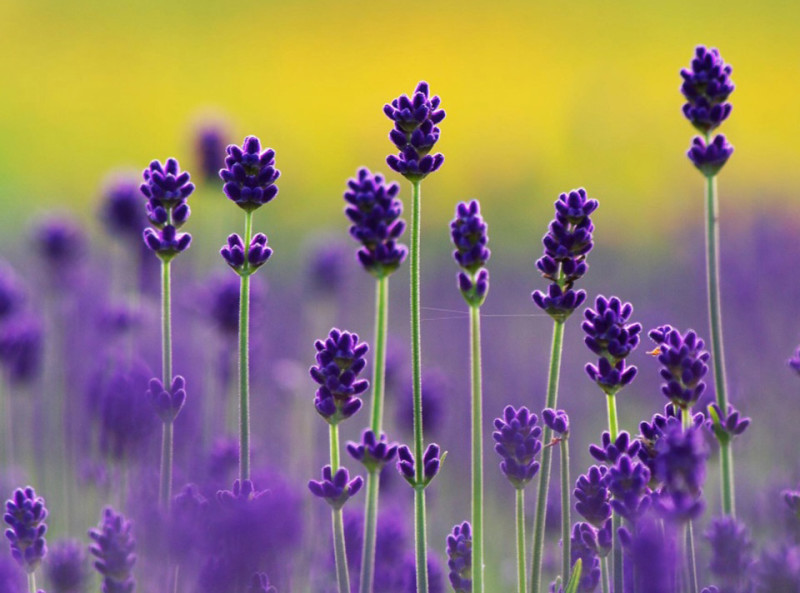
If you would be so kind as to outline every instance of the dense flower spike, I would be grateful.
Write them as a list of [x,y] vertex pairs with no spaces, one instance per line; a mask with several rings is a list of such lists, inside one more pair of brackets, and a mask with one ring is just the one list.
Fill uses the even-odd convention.
[[707,446],[700,430],[690,426],[686,431],[676,423],[669,426],[655,445],[654,476],[663,486],[657,498],[657,506],[662,515],[673,521],[683,522],[697,518],[702,512],[704,508],[701,489],[705,478],[705,463],[708,456]]
[[514,487],[518,489],[524,488],[537,473],[540,466],[539,462],[535,459],[542,447],[541,438],[542,429],[537,425],[538,417],[523,406],[515,410],[513,406],[507,406],[504,410],[502,417],[495,419],[494,424],[496,429],[493,433],[493,438],[495,442],[495,450],[500,456],[502,460],[500,464],[501,470]]
[[187,233],[179,233],[178,230],[188,219],[190,212],[186,199],[193,193],[195,186],[189,182],[190,176],[188,172],[181,172],[177,159],[169,158],[163,166],[158,160],[152,162],[143,174],[145,182],[139,188],[148,201],[146,209],[148,219],[155,228],[144,229],[143,237],[146,245],[164,262],[168,262],[178,254],[187,249],[191,242],[191,236]]
[[334,474],[330,465],[326,465],[322,471],[322,481],[311,480],[308,484],[309,489],[315,496],[325,499],[328,504],[335,510],[341,509],[347,501],[359,491],[363,484],[363,480],[360,476],[356,476],[351,480],[347,468],[339,468]]
[[190,174],[185,171],[181,172],[177,159],[170,158],[163,164],[157,160],[152,161],[148,167],[143,173],[144,183],[140,185],[140,190],[153,206],[160,206],[167,209],[176,207],[185,201],[193,192],[195,187],[190,181]]
[[37,495],[31,486],[16,489],[10,499],[6,501],[4,519],[9,528],[4,532],[10,543],[12,556],[27,573],[33,573],[47,553],[45,535],[47,528],[45,521],[48,515],[45,505],[45,500]]
[[672,401],[674,405],[683,409],[690,409],[705,391],[706,385],[702,380],[708,372],[708,362],[711,355],[704,349],[705,345],[693,330],[689,330],[683,335],[677,330],[668,325],[664,325],[651,331],[648,336],[658,345],[657,352],[658,361],[665,367],[660,371],[661,376],[667,382],[662,385],[662,393]]
[[573,527],[570,539],[570,565],[574,566],[579,559],[583,562],[580,580],[576,591],[580,593],[593,593],[599,585],[601,576],[600,559],[595,546],[586,544],[585,538],[592,544],[595,535],[594,528],[586,524],[577,523]]
[[599,528],[588,523],[582,522],[574,524],[571,540],[573,546],[578,545],[588,548],[601,558],[607,557],[612,549],[612,523],[609,510],[609,518]]
[[610,395],[614,394],[633,380],[637,371],[636,366],[626,366],[625,358],[638,346],[640,340],[641,324],[628,322],[634,309],[630,303],[624,303],[616,296],[607,299],[601,295],[595,300],[595,309],[587,308],[584,313],[585,319],[581,327],[586,334],[584,341],[588,348],[600,357],[597,365],[587,364],[585,369],[590,378],[605,392]]
[[459,289],[467,303],[473,306],[479,306],[484,302],[489,286],[489,273],[484,267],[490,257],[490,251],[486,246],[488,242],[487,226],[480,213],[480,206],[478,200],[472,200],[469,204],[462,202],[457,205],[455,219],[450,223],[452,241],[456,249],[453,254],[456,261],[463,270],[457,275]]
[[368,471],[380,470],[387,464],[395,459],[399,445],[396,443],[390,443],[384,433],[380,433],[379,438],[371,429],[365,429],[362,434],[361,442],[349,442],[346,446],[347,450],[354,459],[362,463]]
[[588,269],[585,257],[593,247],[592,234],[594,228],[590,216],[598,206],[597,200],[588,198],[583,187],[560,195],[555,204],[556,214],[543,240],[544,254],[535,264],[544,277],[552,282],[546,294],[538,290],[531,294],[534,302],[557,321],[564,321],[578,307],[585,301],[586,293],[582,290],[573,290],[573,283],[584,275]]
[[727,413],[723,414],[721,409],[718,404],[714,403],[709,406],[709,417],[705,424],[714,433],[720,442],[726,442],[737,436],[741,435],[751,423],[750,417],[742,417],[739,411],[735,409],[732,405],[728,404],[727,409]]
[[83,230],[77,222],[68,217],[47,218],[39,223],[33,231],[33,244],[43,261],[54,268],[69,266],[79,260],[85,254],[87,241]]
[[113,238],[125,241],[139,241],[145,226],[145,218],[141,209],[141,196],[137,180],[133,177],[122,175],[116,175],[108,180],[103,190],[99,217],[102,226]]
[[310,375],[320,386],[317,390],[315,398],[315,406],[319,414],[331,424],[337,424],[342,420],[353,415],[361,408],[362,402],[357,396],[366,391],[369,385],[367,380],[357,378],[366,365],[365,355],[368,350],[368,344],[360,342],[357,334],[335,329],[330,330],[329,336],[324,340],[319,340],[315,343],[317,365],[310,367]]
[[600,528],[611,516],[611,507],[609,501],[609,494],[606,482],[607,467],[594,465],[590,467],[587,473],[580,476],[576,482],[573,494],[577,501],[575,507],[579,514],[595,527]]
[[707,134],[721,124],[730,114],[732,106],[726,101],[735,88],[730,78],[732,67],[724,62],[716,48],[710,48],[700,45],[695,48],[695,53],[689,69],[682,69],[680,73],[683,80],[681,91],[687,101],[682,108],[685,116],[702,134]]
[[186,250],[190,246],[192,237],[189,233],[179,233],[174,225],[167,225],[163,228],[158,230],[150,228],[145,229],[143,236],[147,247],[153,251],[164,261],[169,261],[182,252]]
[[569,433],[569,419],[565,410],[555,410],[547,408],[542,411],[542,417],[544,424],[560,437],[566,437]]
[[754,562],[753,547],[747,528],[734,518],[726,516],[714,519],[706,532],[706,537],[710,544],[712,553],[709,566],[714,577],[713,581],[718,585],[720,593],[743,593],[752,590],[752,570]]
[[186,396],[185,385],[185,379],[179,375],[174,377],[172,384],[167,390],[160,379],[154,378],[150,380],[149,387],[146,395],[156,413],[162,421],[166,423],[174,421],[181,410],[184,404]]
[[612,496],[611,506],[614,511],[627,520],[633,523],[650,507],[650,500],[648,484],[650,479],[650,471],[643,463],[635,462],[627,455],[621,455],[616,464],[610,467],[607,476],[607,483],[608,489]]
[[225,262],[240,276],[251,274],[266,263],[272,254],[272,249],[267,246],[268,240],[266,235],[262,233],[257,233],[252,238],[249,246],[245,253],[245,248],[242,238],[237,234],[232,234],[228,237],[226,245],[221,248],[220,253]]
[[429,154],[439,138],[440,131],[437,125],[445,118],[445,111],[439,108],[440,100],[438,96],[429,97],[429,84],[423,81],[418,84],[412,97],[402,95],[383,107],[385,115],[396,124],[388,136],[400,152],[396,155],[389,155],[386,160],[389,167],[413,182],[418,181],[440,168],[445,158],[441,153]]
[[43,331],[40,321],[32,315],[26,313],[13,317],[5,323],[0,331],[0,360],[7,379],[12,385],[18,385],[30,383],[38,376],[41,371],[44,347]]
[[89,577],[87,559],[83,546],[78,540],[68,539],[57,543],[49,549],[47,558],[44,564],[44,571],[51,588],[51,593],[80,593],[86,590]]
[[136,562],[135,547],[135,540],[132,533],[132,523],[109,507],[103,511],[103,516],[98,528],[89,531],[89,536],[94,542],[89,549],[91,554],[97,559],[94,564],[95,568],[101,575],[103,579],[102,589],[103,593],[132,593],[135,587],[135,583],[132,572]]
[[219,178],[219,171],[224,164],[223,157],[225,153],[226,141],[228,134],[227,126],[221,121],[206,121],[197,127],[194,132],[195,161],[199,167],[201,179],[204,183],[212,183]]
[[693,137],[692,144],[687,152],[688,157],[699,171],[706,177],[712,177],[716,175],[726,163],[734,151],[734,147],[728,142],[724,134],[718,134],[708,144],[702,137]]
[[[436,443],[430,443],[423,454],[423,476],[422,485],[427,486],[436,475],[440,468],[446,454],[440,456],[440,448]],[[407,446],[403,445],[398,448],[397,455],[398,456],[397,469],[410,485],[416,486],[415,467],[415,460],[412,452]]]
[[631,438],[627,431],[622,431],[618,434],[617,438],[612,441],[609,431],[604,431],[601,436],[601,446],[593,444],[589,446],[589,452],[593,458],[600,462],[611,464],[615,464],[621,455],[627,455],[632,458],[638,454],[641,445],[640,441]]
[[366,168],[360,168],[357,172],[357,176],[348,180],[344,198],[348,205],[345,209],[345,214],[352,223],[349,231],[351,236],[363,245],[357,253],[358,260],[367,271],[379,278],[390,274],[398,268],[407,255],[407,248],[397,242],[405,230],[405,222],[400,217],[402,213],[402,202],[397,197],[400,188],[397,183],[386,183],[383,176],[379,174],[373,174]]
[[226,196],[247,212],[251,212],[272,200],[278,193],[278,188],[275,184],[280,175],[280,171],[275,168],[275,151],[269,148],[262,151],[260,140],[255,136],[247,136],[244,140],[241,148],[236,145],[229,145],[226,150],[228,155],[225,160],[225,167],[219,171],[219,176],[224,182],[223,190]]
[[451,585],[455,593],[472,593],[472,531],[470,523],[466,521],[461,524],[455,526],[447,538],[447,547],[449,578]]
[[678,565],[676,549],[677,536],[673,527],[669,524],[662,525],[648,512],[637,524],[619,530],[619,539],[625,552],[628,569],[626,580],[630,585],[630,591],[653,593],[673,593],[679,590],[676,586],[676,577]]

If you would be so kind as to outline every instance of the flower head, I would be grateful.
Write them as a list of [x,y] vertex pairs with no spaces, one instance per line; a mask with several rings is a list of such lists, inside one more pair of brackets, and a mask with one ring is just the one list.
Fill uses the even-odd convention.
[[573,494],[577,501],[575,508],[584,519],[596,527],[602,526],[611,515],[611,507],[609,503],[609,493],[606,483],[607,467],[594,465],[590,467],[587,473],[580,476],[576,482]]
[[165,387],[161,380],[154,378],[150,380],[149,387],[146,395],[159,418],[165,423],[173,422],[181,410],[184,404],[186,396],[185,385],[185,379],[179,375],[174,377],[171,386]]
[[164,164],[157,160],[152,161],[148,167],[143,173],[144,182],[140,186],[140,190],[148,200],[167,209],[175,207],[186,200],[193,192],[195,188],[194,184],[190,183],[190,173],[181,170],[176,158],[168,158]]
[[628,323],[634,307],[629,303],[624,303],[617,297],[606,298],[601,295],[596,298],[595,309],[587,308],[584,314],[586,320],[582,323],[582,328],[586,334],[584,341],[588,348],[600,358],[597,365],[587,364],[585,369],[590,378],[605,392],[611,395],[632,381],[637,371],[635,366],[626,366],[625,358],[639,345],[641,328],[640,323]]
[[732,106],[726,101],[735,88],[730,78],[732,67],[724,62],[717,49],[700,45],[695,48],[695,53],[689,69],[683,68],[680,73],[683,80],[681,91],[687,101],[683,107],[684,116],[702,133],[707,134],[721,124],[730,114]]
[[639,441],[631,438],[627,431],[621,431],[612,442],[609,431],[604,431],[601,436],[601,446],[593,444],[589,446],[589,452],[597,461],[614,465],[621,455],[627,455],[632,458],[638,454],[641,445]]
[[502,460],[500,464],[501,470],[514,487],[518,489],[524,488],[537,473],[540,465],[535,459],[542,447],[541,438],[542,429],[537,424],[538,418],[525,407],[516,409],[512,406],[507,406],[504,410],[502,417],[495,419],[494,424],[496,429],[492,436],[495,442],[495,450],[500,456]]
[[648,484],[650,479],[650,471],[643,463],[635,462],[627,455],[622,455],[613,466],[609,467],[607,481],[608,489],[612,497],[611,505],[613,510],[628,521],[635,523],[650,506],[650,500]]
[[734,408],[731,404],[727,404],[727,412],[723,414],[722,410],[718,404],[714,403],[709,406],[709,417],[705,424],[715,435],[720,442],[725,442],[730,441],[733,437],[741,435],[751,423],[751,418],[741,416],[740,412]]
[[125,241],[130,240],[139,241],[146,223],[144,214],[141,209],[141,202],[142,198],[136,177],[118,174],[110,178],[103,189],[99,214],[100,221],[105,230],[114,238]]
[[662,384],[662,393],[671,400],[674,405],[680,408],[689,409],[700,397],[704,393],[706,385],[703,379],[708,371],[708,361],[711,355],[704,349],[705,344],[693,330],[689,330],[684,334],[668,325],[664,325],[651,331],[648,336],[658,345],[657,357],[663,367],[660,373],[666,383]]
[[470,523],[466,521],[461,524],[455,526],[447,538],[447,548],[449,575],[449,579],[455,593],[472,593],[472,532]]
[[167,262],[189,247],[191,236],[187,233],[179,233],[178,229],[188,220],[190,210],[186,201],[196,187],[189,181],[190,175],[185,171],[181,172],[178,161],[170,157],[164,165],[155,159],[144,172],[143,177],[145,181],[139,189],[148,200],[146,208],[147,218],[154,228],[145,229],[143,235],[145,243],[163,261]]
[[705,478],[705,462],[708,456],[708,450],[702,434],[699,429],[692,427],[684,430],[678,423],[670,425],[655,445],[656,456],[654,461],[655,477],[663,486],[657,500],[659,509],[666,517],[679,522],[697,518],[702,512],[704,507],[701,488]]
[[260,140],[255,136],[247,136],[244,140],[242,146],[230,145],[226,148],[227,155],[224,168],[219,171],[219,176],[224,182],[223,190],[226,196],[247,212],[251,212],[272,200],[278,193],[278,188],[275,184],[280,175],[280,171],[275,168],[275,151],[269,148],[262,150]]
[[566,437],[569,433],[569,419],[565,410],[554,410],[547,407],[542,413],[542,418],[545,425],[559,437]]
[[752,590],[752,569],[754,564],[753,545],[746,526],[732,517],[726,516],[713,519],[705,535],[710,544],[712,553],[709,568],[714,577],[714,581],[720,586],[721,593],[733,593]]
[[47,528],[45,521],[48,515],[45,500],[37,495],[31,486],[16,489],[10,499],[6,501],[4,519],[9,528],[4,532],[10,543],[12,556],[27,573],[33,573],[47,553],[45,535]]
[[200,124],[194,131],[195,162],[198,164],[202,181],[206,183],[212,183],[219,178],[219,171],[224,162],[223,157],[225,153],[226,139],[229,136],[227,126],[221,121],[208,120]]
[[325,340],[318,340],[315,344],[317,365],[310,367],[310,375],[319,385],[315,398],[315,406],[319,414],[331,424],[337,424],[342,420],[351,416],[360,409],[362,402],[357,396],[366,391],[369,385],[367,380],[357,378],[367,363],[365,356],[369,345],[360,341],[357,334],[333,328]]
[[[446,454],[441,455],[439,446],[434,443],[430,443],[423,454],[422,465],[423,465],[421,485],[427,486],[439,471],[440,468]],[[398,448],[398,455],[397,468],[399,472],[411,486],[417,486],[416,469],[416,462],[410,448],[404,445]]]
[[132,523],[122,515],[117,513],[112,508],[108,507],[103,511],[103,516],[98,528],[89,530],[89,536],[94,542],[88,550],[96,559],[94,566],[103,578],[103,593],[132,593],[135,587],[135,582],[133,576],[133,567],[136,563],[135,546],[135,540],[132,533]]
[[351,456],[356,460],[360,462],[370,471],[380,470],[387,464],[395,459],[399,445],[396,443],[390,443],[384,433],[380,433],[379,438],[372,430],[368,429],[362,433],[362,437],[360,442],[349,442],[346,447]]
[[72,539],[59,541],[49,549],[47,558],[44,563],[44,571],[51,588],[51,593],[79,593],[86,590],[89,576],[87,560],[83,545],[79,541]]
[[266,235],[262,233],[258,233],[253,236],[249,245],[246,249],[241,237],[234,233],[229,236],[227,240],[227,244],[221,248],[220,253],[225,262],[240,276],[250,275],[266,263],[272,254],[272,249],[267,246],[268,240]]
[[686,154],[698,170],[706,177],[712,177],[716,175],[726,163],[734,151],[734,147],[728,142],[724,134],[718,134],[707,144],[705,140],[699,136],[693,137],[692,144]]
[[310,480],[308,484],[309,489],[315,496],[325,499],[328,504],[334,509],[341,509],[346,502],[360,490],[363,484],[363,478],[356,476],[351,480],[347,468],[340,468],[334,473],[330,465],[326,465],[322,471],[323,480],[319,481]]
[[485,299],[489,285],[489,276],[485,266],[491,254],[487,246],[488,241],[487,226],[480,213],[480,204],[476,199],[468,203],[460,202],[456,208],[456,215],[450,225],[451,229],[451,239],[456,249],[453,253],[455,259],[462,270],[458,275],[458,285],[467,303],[473,306],[480,306]]

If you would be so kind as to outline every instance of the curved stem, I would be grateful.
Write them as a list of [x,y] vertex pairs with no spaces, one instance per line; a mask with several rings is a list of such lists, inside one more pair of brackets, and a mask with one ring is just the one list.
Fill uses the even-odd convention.
[[484,515],[483,504],[483,467],[482,392],[481,355],[480,312],[479,306],[470,306],[471,371],[472,427],[471,425],[472,447],[471,455],[472,459],[472,578],[474,593],[484,593],[484,548],[483,519]]
[[[720,288],[719,221],[719,209],[716,176],[710,176],[706,178],[705,198],[707,286],[711,341],[712,359],[717,403],[722,411],[726,413],[728,403],[722,331]],[[732,454],[730,450],[730,441],[720,443],[722,453],[723,463],[721,464],[722,508],[724,514],[735,516],[735,500],[732,467]],[[730,463],[723,461],[726,457]]]
[[570,517],[569,460],[569,453],[568,440],[565,435],[561,440],[560,456],[561,474],[561,525],[562,547],[562,579],[566,584],[570,578],[571,557],[570,548],[570,531],[571,521]]
[[[534,527],[531,580],[530,584],[532,593],[538,593],[541,589],[541,575],[543,555],[545,520],[552,456],[552,447],[544,447],[542,457],[534,521]],[[564,321],[555,321],[552,338],[546,407],[555,409],[557,402],[558,385],[563,345]],[[547,444],[552,440],[552,430],[545,426],[542,443]]]
[[527,589],[526,574],[525,523],[524,500],[524,490],[521,488],[516,488],[516,536],[518,593],[526,593]]
[[[162,260],[161,270],[162,314],[162,381],[165,389],[170,389],[172,381],[172,335],[171,312],[171,263]],[[163,508],[168,508],[171,500],[171,491],[173,456],[173,433],[171,421],[162,425],[162,442],[160,466],[160,482],[159,486],[160,502]]]
[[[249,319],[250,297],[250,281],[249,272],[241,274],[240,289],[239,341],[239,384],[240,416],[239,421],[240,443],[240,480],[244,481],[250,478],[250,430],[249,397]],[[245,212],[245,235],[243,239],[246,250],[249,250],[252,232],[252,212]]]

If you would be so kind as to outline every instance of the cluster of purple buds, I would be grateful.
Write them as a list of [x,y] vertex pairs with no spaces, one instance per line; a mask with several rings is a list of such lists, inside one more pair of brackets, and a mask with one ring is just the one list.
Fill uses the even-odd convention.
[[347,501],[359,491],[363,485],[363,480],[360,476],[356,476],[351,480],[348,470],[344,467],[340,468],[334,473],[331,466],[327,464],[322,471],[322,481],[311,480],[308,484],[309,490],[316,496],[323,499],[335,510],[341,509]]
[[544,277],[551,281],[547,294],[538,290],[532,294],[533,301],[556,321],[563,322],[586,300],[586,291],[573,289],[574,282],[583,276],[589,268],[584,258],[593,248],[592,233],[594,229],[590,216],[598,207],[598,201],[588,198],[584,189],[580,188],[560,195],[555,204],[556,215],[543,239],[544,254],[535,264]]
[[547,408],[542,411],[542,418],[545,425],[546,426],[561,439],[569,437],[569,419],[565,410],[555,410]]
[[256,490],[254,483],[248,479],[243,480],[235,479],[231,490],[221,490],[216,493],[216,500],[224,507],[234,507],[254,501],[264,495],[268,491],[260,491]]
[[44,351],[44,338],[42,324],[34,315],[26,314],[16,315],[3,324],[2,332],[0,332],[0,361],[8,381],[13,384],[22,384],[29,383],[37,377],[41,368]]
[[366,379],[357,379],[366,364],[367,343],[360,342],[357,334],[335,329],[330,330],[329,336],[324,340],[315,341],[316,357],[316,365],[310,368],[310,375],[319,385],[315,397],[315,406],[319,414],[331,424],[335,425],[354,414],[361,408],[362,402],[358,396],[367,390],[369,383]]
[[717,49],[697,46],[689,69],[682,69],[680,73],[683,80],[681,91],[687,101],[683,107],[684,115],[705,138],[695,137],[687,154],[695,166],[708,178],[717,174],[733,152],[733,148],[721,133],[711,140],[710,135],[730,114],[732,106],[727,100],[735,88],[730,79],[732,68],[723,61]]
[[542,448],[541,438],[542,430],[537,424],[538,418],[524,406],[516,410],[511,406],[507,406],[504,410],[502,417],[495,419],[494,424],[496,429],[493,433],[493,438],[495,442],[495,450],[501,457],[500,469],[515,488],[522,489],[530,482],[539,470],[540,464],[536,459]]
[[362,433],[361,442],[349,442],[346,447],[350,455],[357,461],[361,462],[369,472],[379,471],[386,465],[395,459],[399,445],[396,443],[389,443],[386,434],[380,433],[379,438],[372,430],[368,429]]
[[627,455],[622,455],[614,465],[609,468],[607,476],[607,484],[608,490],[612,497],[611,504],[613,511],[632,523],[636,522],[647,510],[650,506],[650,490],[648,486],[650,479],[650,471],[645,464],[635,461]]
[[709,564],[710,571],[713,575],[721,593],[734,593],[752,591],[751,575],[754,562],[753,547],[747,528],[733,517],[726,516],[713,519],[705,535],[710,544],[712,554]]
[[400,217],[402,213],[402,203],[397,197],[400,188],[397,183],[387,183],[381,174],[373,174],[366,168],[359,168],[356,177],[348,180],[344,198],[347,203],[345,214],[352,223],[349,231],[352,238],[363,244],[357,253],[358,260],[367,271],[378,278],[385,277],[395,271],[404,260],[407,254],[407,248],[397,242],[405,230],[405,223]]
[[260,140],[255,136],[246,136],[241,147],[234,144],[228,146],[226,150],[225,168],[219,170],[219,176],[224,182],[223,190],[226,196],[247,212],[251,212],[272,200],[278,194],[278,188],[275,184],[280,175],[280,171],[275,168],[275,151],[271,149],[261,150]]
[[422,465],[423,463],[422,476],[421,482],[417,482],[416,471],[416,462],[410,448],[404,445],[399,447],[397,453],[398,458],[397,465],[398,471],[409,484],[413,487],[421,486],[426,487],[433,479],[439,471],[440,467],[446,456],[446,453],[442,455],[440,451],[440,447],[434,443],[430,443],[423,454]]
[[731,404],[727,404],[727,413],[723,414],[719,405],[715,403],[710,405],[708,409],[709,415],[706,425],[715,435],[720,443],[727,443],[733,438],[742,434],[751,423],[750,417],[743,417],[739,411],[734,408]]
[[622,455],[626,455],[632,458],[636,456],[640,450],[641,444],[639,440],[632,439],[630,435],[627,431],[621,431],[613,441],[608,431],[604,431],[601,436],[601,445],[590,444],[589,449],[590,455],[599,462],[613,465]]
[[[642,421],[639,426],[640,430],[638,456],[641,461],[646,464],[651,473],[652,486],[657,485],[655,462],[657,454],[656,445],[666,432],[674,426],[682,427],[683,410],[670,403],[665,406],[664,414],[655,414],[650,421]],[[694,428],[698,428],[706,422],[706,418],[700,412],[690,418],[690,425]]]
[[649,336],[658,346],[653,352],[663,366],[660,373],[666,383],[662,384],[662,392],[675,406],[688,411],[705,391],[706,385],[703,379],[708,371],[709,352],[704,350],[705,344],[693,330],[689,330],[683,335],[677,330],[668,325],[664,325],[649,332]]
[[5,532],[6,537],[9,541],[12,555],[14,559],[27,573],[33,573],[46,555],[47,551],[45,536],[47,529],[45,521],[48,515],[44,499],[37,496],[33,488],[29,486],[23,489],[17,488],[10,499],[6,501],[4,519],[9,528]]
[[[593,593],[600,583],[601,574],[600,559],[598,552],[600,546],[596,532],[593,527],[585,523],[576,523],[573,528],[570,540],[570,563],[573,567],[580,558],[582,565],[581,575],[576,591],[578,593]],[[602,548],[606,555],[611,548],[611,540],[602,543]]]
[[462,269],[458,274],[458,285],[463,297],[469,305],[477,307],[484,303],[489,287],[489,274],[485,266],[491,254],[487,246],[488,241],[487,226],[480,213],[480,204],[476,199],[466,203],[462,202],[457,205],[455,216],[450,225],[452,241],[456,249],[453,254],[456,261]]
[[600,357],[597,365],[589,363],[585,369],[590,378],[609,396],[616,394],[621,388],[629,384],[637,374],[636,366],[626,366],[626,358],[639,345],[641,328],[640,323],[628,323],[634,307],[629,303],[624,303],[617,297],[606,298],[598,295],[595,304],[595,309],[587,308],[584,313],[585,319],[581,327],[586,334],[584,342],[591,351]]
[[240,276],[249,276],[266,263],[272,254],[272,249],[267,246],[268,240],[266,235],[262,233],[258,233],[253,236],[248,247],[245,246],[240,236],[234,233],[229,236],[227,240],[227,244],[221,248],[220,253],[225,262]]
[[701,429],[691,426],[685,430],[678,423],[672,423],[655,445],[654,477],[662,486],[655,500],[657,509],[662,516],[672,521],[680,523],[695,519],[702,514],[704,507],[702,488],[705,477],[705,463],[708,456],[708,450]]
[[132,533],[132,523],[110,508],[106,508],[98,528],[89,531],[89,537],[95,542],[89,547],[90,552],[96,559],[94,566],[103,578],[103,593],[132,593],[135,588],[135,583],[132,573],[136,562],[135,547],[135,540]]
[[51,585],[53,593],[78,593],[86,590],[89,577],[87,560],[83,544],[77,540],[67,539],[57,543],[50,548],[44,567],[46,578]]
[[604,466],[595,465],[590,467],[587,473],[578,477],[573,494],[577,501],[575,507],[578,513],[589,523],[597,528],[602,527],[611,516],[611,507],[609,501],[609,494],[607,486],[607,477],[608,469]]
[[116,175],[108,181],[103,191],[103,196],[99,216],[102,225],[112,237],[122,240],[140,240],[145,226],[145,218],[141,210],[141,196],[136,178],[124,175]]
[[201,178],[204,183],[211,183],[219,178],[219,170],[224,163],[221,155],[225,152],[226,143],[225,139],[228,135],[227,128],[222,122],[206,121],[195,129],[194,143],[196,162],[199,167]]
[[191,242],[191,235],[177,231],[188,220],[190,211],[187,200],[196,187],[190,182],[189,172],[181,172],[178,161],[170,157],[163,166],[158,160],[151,161],[149,167],[143,171],[144,183],[140,185],[140,190],[148,200],[147,209],[147,218],[154,228],[146,228],[143,235],[145,243],[162,261],[167,262],[188,248]]
[[414,184],[441,167],[445,157],[440,153],[430,154],[439,137],[440,131],[437,126],[445,117],[445,111],[439,108],[440,100],[438,96],[429,97],[429,84],[421,80],[418,84],[412,97],[402,95],[384,106],[384,114],[396,124],[388,136],[400,152],[396,155],[389,155],[386,160],[390,168],[399,173]]
[[169,423],[173,422],[183,407],[186,398],[185,383],[185,379],[179,375],[174,377],[170,386],[166,386],[157,378],[151,379],[149,385],[146,395],[156,413],[164,423]]
[[447,547],[449,578],[454,593],[472,593],[472,531],[470,523],[466,521],[461,524],[455,526],[447,538]]

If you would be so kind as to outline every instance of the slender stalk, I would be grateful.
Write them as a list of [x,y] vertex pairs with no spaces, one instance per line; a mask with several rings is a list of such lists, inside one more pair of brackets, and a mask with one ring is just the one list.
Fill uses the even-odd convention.
[[[612,556],[614,576],[614,591],[622,591],[623,581],[623,563],[622,552],[620,543],[616,537],[618,530],[621,525],[621,520],[615,512],[612,524],[613,528],[612,539]],[[619,426],[616,402],[616,395],[607,395],[607,409],[609,425],[609,432],[612,440],[616,439],[619,433]],[[606,572],[608,569],[607,560],[605,566]],[[604,578],[608,579],[610,575],[606,574]]]
[[160,487],[160,501],[164,509],[168,508],[171,500],[171,490],[173,457],[173,422],[162,422],[162,439],[161,462],[160,470],[161,474]]
[[[375,348],[373,375],[373,403],[371,421],[371,429],[378,436],[382,430],[385,368],[385,355],[387,332],[388,310],[388,276],[383,276],[377,279],[376,287],[375,339],[373,343]],[[377,525],[380,477],[380,470],[370,470],[367,475],[364,530],[361,569],[359,584],[360,593],[371,593],[373,588],[375,548]]]
[[[249,402],[249,320],[250,298],[250,281],[249,272],[244,272],[240,278],[239,346],[239,376],[240,416],[239,421],[240,443],[240,480],[244,481],[250,479],[250,425]],[[249,249],[252,231],[252,212],[245,212],[245,232],[244,241],[245,249]]]
[[[706,181],[705,196],[707,285],[712,357],[717,404],[725,414],[728,404],[722,331],[720,289],[719,220],[719,209],[716,176],[707,176]],[[725,515],[735,516],[735,499],[733,477],[733,461],[730,441],[720,443],[722,461],[721,465],[722,509]],[[709,142],[709,133],[705,140]]]
[[484,513],[483,506],[483,457],[482,400],[481,347],[480,320],[480,307],[471,305],[470,310],[471,375],[472,423],[471,429],[472,443],[472,533],[473,537],[472,546],[472,580],[474,593],[484,593],[484,547],[483,524]]
[[330,458],[332,473],[334,473],[339,470],[340,464],[339,439],[338,429],[338,425],[330,425],[329,434],[330,454]]
[[[421,224],[420,199],[420,180],[412,182],[412,197],[410,243],[410,294],[411,328],[412,372],[414,415],[414,442],[416,483],[421,484],[424,476],[423,451],[423,442],[421,375],[421,338],[420,315],[420,228]],[[426,522],[425,489],[422,485],[415,487],[415,539],[417,586],[417,593],[428,593]]]
[[[172,334],[171,311],[171,262],[162,260],[161,270],[162,314],[162,381],[165,389],[170,389],[172,381]],[[159,498],[161,505],[164,509],[168,508],[170,503],[173,462],[173,429],[172,422],[164,422],[162,428],[162,442],[160,466],[160,473]]]
[[694,538],[692,522],[690,520],[687,524],[685,533],[687,557],[688,579],[688,585],[689,593],[697,593],[699,589],[698,584]]
[[32,572],[27,574],[28,589],[29,593],[37,593],[35,574],[36,573]]
[[[342,509],[332,509],[332,524],[336,570],[339,593],[351,593],[347,562]],[[330,425],[330,447],[331,467],[334,474],[339,469],[340,461],[338,425]]]
[[602,593],[610,593],[610,579],[609,572],[610,570],[608,560],[608,556],[602,558],[601,564],[602,566]]
[[524,489],[518,488],[516,491],[516,535],[518,586],[518,593],[526,593],[527,589],[526,574],[525,525],[524,502]]
[[[552,455],[552,447],[544,447],[543,452],[538,487],[534,524],[531,579],[530,585],[532,593],[538,593],[541,589],[541,577],[544,541],[545,516],[547,503]],[[563,345],[564,321],[555,321],[552,338],[546,406],[555,409],[557,402],[558,385]],[[543,438],[543,443],[548,444],[552,438],[552,431],[545,426]]]
[[624,591],[623,586],[624,579],[623,564],[623,557],[620,543],[618,535],[621,524],[621,517],[615,512],[612,519],[612,528],[613,548],[612,552],[614,592],[620,591]]
[[561,484],[561,525],[562,547],[562,581],[569,582],[571,561],[570,544],[570,528],[571,524],[570,513],[570,502],[569,453],[568,440],[566,436],[561,439],[560,446]]
[[609,430],[612,441],[616,439],[619,434],[618,426],[619,426],[616,402],[615,395],[607,395],[607,409],[609,425]]

